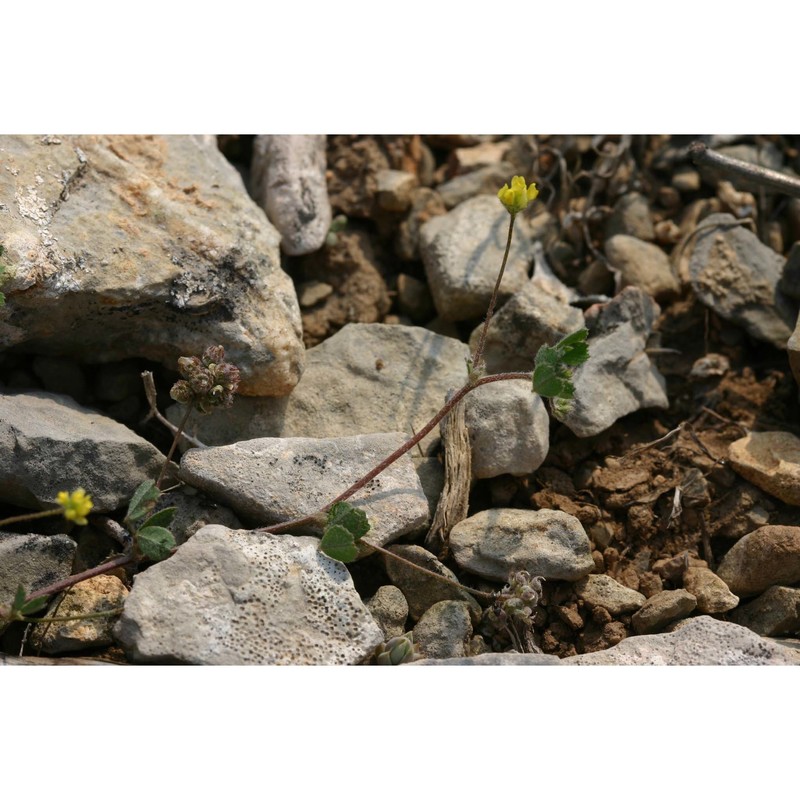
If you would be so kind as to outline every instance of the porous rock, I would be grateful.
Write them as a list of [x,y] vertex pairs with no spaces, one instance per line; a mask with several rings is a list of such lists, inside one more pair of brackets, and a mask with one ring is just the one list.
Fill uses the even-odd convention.
[[733,593],[741,598],[760,594],[772,585],[791,585],[800,581],[800,527],[768,525],[747,534],[737,541],[725,556],[719,566],[717,573]]
[[450,532],[450,545],[453,556],[460,567],[474,574],[493,580],[505,582],[514,571],[525,570],[532,575],[550,579],[577,581],[594,570],[589,539],[579,521],[574,517],[561,511],[549,510],[505,509],[499,508],[480,512],[456,524]]
[[472,452],[472,475],[477,479],[491,478],[502,474],[523,475],[533,472],[542,464],[547,455],[549,444],[549,415],[541,398],[533,393],[529,381],[516,380],[488,383],[473,390],[465,397],[465,416]]
[[432,658],[455,658],[465,656],[473,630],[468,606],[461,601],[447,600],[435,604],[426,611],[414,627],[414,641],[423,657]]
[[612,300],[605,304],[592,306],[586,313],[586,325],[588,329],[589,360],[577,369],[574,376],[575,396],[572,407],[561,419],[578,437],[588,437],[606,430],[618,419],[637,410],[648,408],[667,408],[669,404],[665,381],[645,352],[647,340],[658,316],[659,306],[638,287],[626,287]]
[[401,590],[395,586],[388,584],[380,587],[373,597],[366,602],[366,606],[381,629],[385,640],[402,635],[405,631],[405,625],[409,611],[408,604]]
[[199,531],[169,559],[153,565],[136,579],[114,633],[133,661],[211,665],[283,664],[290,665],[323,665],[364,663],[384,636],[359,598],[346,567],[321,553],[316,538],[232,530],[211,524]]
[[591,608],[598,606],[604,608],[613,616],[617,616],[638,611],[646,601],[646,596],[621,584],[610,576],[603,574],[590,574],[575,584],[575,594]]
[[731,621],[746,627],[762,636],[782,636],[800,634],[800,589],[782,586],[772,586],[757,598],[735,610],[731,615]]
[[[432,219],[420,229],[420,251],[437,311],[443,319],[454,321],[473,319],[485,313],[496,282],[507,239],[509,214],[496,197],[479,196],[464,202],[446,214]],[[520,217],[517,221],[499,296],[501,302],[523,287],[526,281],[533,256],[532,249],[533,242],[525,217]]]
[[786,431],[754,432],[732,443],[729,448],[729,461],[734,470],[747,480],[772,495],[792,505],[800,506],[800,438]]
[[[286,521],[314,513],[346,489],[403,444],[406,438],[401,432],[325,439],[297,438],[265,438],[238,442],[228,446],[190,449],[181,460],[180,477],[231,508],[243,519],[255,525],[266,525]],[[406,534],[420,530],[428,520],[428,503],[410,456],[406,453],[347,501],[366,513],[371,527],[364,540],[383,546]]]
[[24,344],[29,351],[44,355],[73,357],[84,362],[110,362],[130,357],[148,358],[174,370],[178,356],[198,355],[210,344],[220,344],[242,373],[242,394],[286,395],[298,381],[303,363],[300,317],[292,281],[280,268],[279,235],[247,194],[238,171],[219,152],[214,137],[176,136],[2,136],[0,142],[0,231],[9,278],[3,287],[7,302],[0,310],[0,347]]
[[68,577],[71,573],[77,545],[73,539],[64,534],[48,535],[0,533],[0,604],[6,604],[12,601],[19,585],[22,585],[28,594]]
[[113,511],[126,503],[139,483],[149,478],[156,479],[165,457],[151,444],[120,423],[79,405],[69,397],[42,392],[27,392],[18,394],[0,394],[0,500],[29,508],[53,508],[58,491],[72,491],[81,486],[91,497],[94,512]]
[[631,621],[635,631],[640,634],[648,634],[657,632],[676,620],[682,619],[692,613],[697,605],[697,600],[692,594],[684,589],[663,590],[647,599],[640,609],[633,616]]
[[332,212],[326,186],[326,136],[319,134],[307,135],[259,135],[254,138],[251,168],[252,194],[281,235],[281,248],[286,254],[296,256],[313,252],[323,246],[331,224]]

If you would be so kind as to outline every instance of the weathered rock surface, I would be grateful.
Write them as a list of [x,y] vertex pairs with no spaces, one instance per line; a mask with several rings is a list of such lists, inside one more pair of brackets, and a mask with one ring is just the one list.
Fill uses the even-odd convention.
[[413,174],[402,170],[383,170],[377,174],[377,201],[380,209],[391,212],[404,212],[410,207],[412,200],[412,192],[417,184],[417,179]]
[[266,213],[268,218],[281,234],[281,249],[289,255],[301,255],[313,252],[324,244],[332,220],[332,211],[326,184],[326,135],[259,135],[254,138],[251,168],[253,196]]
[[638,634],[650,634],[661,630],[671,623],[690,615],[697,605],[697,600],[693,595],[684,589],[663,590],[647,599],[640,609],[633,616],[631,621],[634,629]]
[[[375,324],[351,324],[308,352],[306,371],[289,398],[238,398],[231,409],[219,414],[193,417],[188,429],[208,445],[228,444],[233,441],[275,436],[294,437],[332,437],[379,432],[420,430],[443,405],[448,390],[462,385],[466,378],[465,360],[469,348],[459,341],[417,327]],[[182,412],[179,406],[170,408],[170,418],[177,421]],[[426,441],[434,442],[439,436],[433,432]]]
[[183,485],[167,493],[162,494],[153,508],[154,513],[168,507],[176,508],[175,515],[169,527],[174,536],[177,544],[182,544],[201,528],[211,524],[224,526],[234,530],[244,527],[239,519],[228,507],[216,503],[203,493],[188,485]]
[[223,344],[229,359],[241,368],[243,394],[286,395],[298,381],[303,363],[300,317],[292,281],[280,268],[278,234],[247,194],[238,173],[217,149],[214,137],[182,136],[4,136],[0,138],[0,228],[10,280],[3,285],[8,302],[0,310],[0,347],[18,345],[38,354],[75,357],[86,362],[110,362],[129,357],[145,357],[174,370],[177,357],[201,353],[210,344]]
[[25,588],[27,595],[70,576],[77,547],[76,542],[65,534],[49,535],[0,533],[0,604],[10,604],[20,584]]
[[508,183],[510,177],[514,172],[514,167],[506,162],[502,161],[499,163],[486,165],[466,173],[458,175],[445,182],[438,185],[436,190],[444,202],[448,210],[473,197],[480,195],[489,195],[497,198],[497,191],[504,183]]
[[366,606],[374,619],[381,629],[385,640],[402,635],[405,631],[405,625],[409,611],[408,604],[401,590],[395,586],[388,584],[380,587],[373,597],[366,602]]
[[[454,321],[473,319],[484,314],[487,309],[497,278],[507,239],[509,214],[496,197],[479,196],[464,202],[446,214],[432,219],[420,229],[420,251],[437,311],[443,319]],[[533,257],[530,230],[524,216],[517,220],[499,298],[500,303],[525,285]]]
[[612,267],[619,272],[619,287],[637,286],[656,299],[668,298],[678,294],[680,285],[672,270],[668,256],[659,246],[625,234],[618,234],[605,241],[605,253]]
[[563,417],[563,421],[578,437],[588,437],[604,431],[618,419],[635,411],[646,408],[668,408],[665,380],[645,352],[646,341],[659,314],[659,307],[646,293],[635,287],[628,287],[607,304],[591,306],[586,313],[586,325],[589,331],[589,360],[574,372],[575,398],[572,409]]
[[[31,639],[31,645],[36,649],[40,648],[47,653],[54,654],[110,645],[113,641],[112,630],[117,618],[113,615],[91,619],[83,619],[70,622],[54,622],[49,625],[42,624],[35,626]],[[61,597],[54,599],[43,619],[50,617],[68,617],[105,612],[122,607],[129,591],[119,579],[111,575],[99,575],[74,585],[60,603],[58,601]]]
[[719,566],[717,573],[733,593],[741,598],[760,594],[772,585],[791,585],[800,581],[800,527],[784,526],[764,526],[740,538],[727,553]]
[[[287,521],[316,512],[401,446],[406,438],[401,432],[326,439],[296,438],[267,438],[244,441],[221,447],[197,448],[187,451],[181,461],[180,478],[230,507],[244,520],[260,526]],[[347,501],[367,513],[371,528],[363,540],[384,546],[406,534],[420,530],[428,520],[428,503],[410,456],[406,453]]]
[[781,349],[785,348],[796,322],[796,313],[777,289],[785,259],[759,240],[754,233],[737,223],[735,217],[729,214],[711,214],[701,222],[684,274],[700,301],[722,317],[742,327],[754,338],[768,342]]
[[763,636],[780,636],[800,633],[800,589],[781,586],[772,586],[751,602],[735,610],[731,615],[731,621],[746,627]]
[[235,531],[214,525],[201,529],[168,560],[155,564],[137,577],[114,633],[134,661],[210,665],[284,664],[289,665],[323,664],[356,664],[366,661],[384,637],[356,592],[346,567],[319,552],[317,538]]
[[739,598],[731,592],[723,580],[708,568],[692,566],[685,570],[683,577],[683,584],[685,589],[696,598],[698,611],[704,614],[716,614],[723,613],[735,608],[739,603]]
[[405,666],[488,666],[492,667],[501,666],[559,666],[562,662],[557,656],[552,655],[529,653],[506,652],[502,653],[485,653],[478,655],[453,658],[425,658]]
[[577,597],[581,599],[591,608],[598,607],[605,608],[613,617],[638,611],[646,601],[646,597],[639,592],[622,585],[608,575],[602,574],[591,574],[576,583],[574,589]]
[[516,380],[490,383],[479,387],[468,394],[465,399],[465,417],[472,450],[472,475],[478,479],[491,478],[502,474],[523,475],[533,472],[544,462],[548,452],[550,419],[544,404],[539,396],[533,394],[529,381]]
[[688,620],[672,633],[629,637],[608,650],[566,658],[561,661],[561,665],[576,666],[603,665],[699,666],[706,665],[711,666],[800,665],[800,654],[785,647],[773,643],[738,625],[713,619],[707,615]]
[[148,478],[156,479],[165,457],[154,446],[118,422],[79,405],[69,397],[42,392],[27,392],[18,394],[0,394],[0,500],[28,508],[56,508],[55,498],[58,492],[84,488],[94,503],[94,512],[111,512],[127,503],[139,483]]
[[747,480],[772,495],[792,505],[800,505],[800,438],[791,433],[783,431],[750,432],[747,436],[732,443],[729,448],[729,461],[734,470]]
[[588,536],[577,519],[563,512],[554,510],[492,509],[471,516],[455,525],[450,532],[450,547],[456,562],[467,571],[492,580],[505,582],[513,571],[526,570],[532,575],[550,579],[576,581],[590,573],[594,568]]
[[426,611],[414,627],[414,641],[423,657],[432,658],[453,658],[466,656],[468,649],[468,645],[473,631],[468,605],[462,602],[451,600],[446,600],[435,604]]
[[617,201],[606,225],[605,235],[607,240],[619,234],[635,237],[640,240],[651,243],[655,238],[655,230],[647,199],[643,194],[636,192],[628,192]]

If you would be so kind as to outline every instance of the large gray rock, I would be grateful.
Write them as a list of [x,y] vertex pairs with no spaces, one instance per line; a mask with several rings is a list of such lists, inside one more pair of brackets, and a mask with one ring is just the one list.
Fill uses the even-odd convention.
[[618,419],[637,410],[648,408],[667,408],[669,404],[665,381],[645,352],[647,340],[658,316],[659,307],[646,293],[635,287],[627,287],[608,303],[591,307],[586,314],[586,325],[589,331],[589,360],[574,372],[575,397],[573,405],[562,421],[579,437],[588,437],[606,430]]
[[472,573],[492,580],[506,582],[511,573],[526,569],[532,576],[576,582],[594,570],[589,539],[579,521],[566,513],[553,510],[493,509],[480,512],[456,524],[450,532],[450,545],[453,556],[460,567]]
[[475,389],[465,397],[465,417],[472,450],[472,475],[478,479],[491,478],[502,474],[523,475],[534,472],[545,460],[549,445],[549,416],[541,397],[532,393],[530,381],[514,380],[489,383]]
[[745,628],[731,623],[719,621],[708,616],[702,616],[687,621],[677,630],[668,634],[656,634],[629,637],[613,647],[604,651],[569,657],[562,660],[560,664],[571,666],[609,665],[692,666],[711,666],[800,665],[800,653],[773,643]]
[[[432,219],[420,229],[420,251],[437,311],[442,319],[454,321],[473,319],[482,315],[486,312],[498,276],[507,239],[509,214],[495,196],[478,196],[464,202],[446,214]],[[533,257],[532,247],[533,242],[527,220],[520,215],[515,224],[515,230],[500,292],[500,301],[506,299],[525,285]]]
[[28,508],[56,508],[55,498],[59,491],[72,491],[81,486],[91,497],[95,512],[109,512],[122,506],[129,500],[138,484],[149,478],[156,479],[165,457],[152,445],[118,422],[81,406],[68,397],[41,392],[27,392],[19,394],[0,394],[0,500]]
[[[208,445],[228,444],[238,440],[266,437],[333,437],[401,430],[412,436],[412,428],[418,432],[443,405],[448,390],[463,385],[466,379],[467,346],[457,340],[417,327],[375,324],[350,324],[308,352],[306,369],[300,382],[288,398],[237,398],[232,408],[221,414],[192,417],[188,429]],[[176,422],[183,413],[181,407],[173,406],[168,415]],[[438,439],[437,429],[428,436],[427,443]]]
[[155,564],[137,577],[114,634],[135,662],[217,665],[277,664],[294,665],[318,664],[327,665],[363,663],[384,637],[359,597],[346,568],[318,551],[318,540],[311,537],[284,536],[233,530],[211,524],[199,531],[169,559]]
[[304,353],[299,310],[292,282],[280,267],[278,234],[247,194],[238,173],[219,152],[212,136],[4,136],[0,138],[0,233],[9,280],[2,287],[8,301],[0,310],[0,348],[19,344],[38,354],[73,357],[84,362],[110,362],[129,357],[148,358],[174,370],[178,356],[199,354],[210,344],[221,344],[242,373],[242,394],[286,395],[300,378]]
[[772,586],[751,602],[735,610],[731,615],[731,621],[746,627],[763,636],[775,636],[800,634],[800,589],[782,586]]
[[729,448],[729,461],[734,470],[752,483],[770,494],[791,505],[800,506],[800,438],[787,431],[754,432],[733,442]]
[[[261,526],[290,520],[316,512],[368,472],[404,443],[406,437],[398,432],[327,439],[293,438],[255,439],[224,446],[190,450],[182,457],[179,475],[185,481],[230,507],[242,519]],[[384,546],[406,534],[420,530],[428,520],[428,504],[410,455],[406,453],[347,501],[367,513],[371,528],[363,540]]]
[[700,301],[722,317],[742,327],[754,338],[771,343],[777,348],[784,349],[796,323],[796,311],[777,289],[782,274],[785,258],[760,241],[756,235],[741,225],[729,214],[712,214],[701,221],[684,273]]
[[37,591],[53,583],[67,578],[71,573],[77,545],[73,539],[63,534],[49,535],[0,533],[0,605],[11,604],[20,583],[25,589],[27,594]]
[[319,249],[324,244],[331,224],[332,214],[326,183],[326,136],[316,135],[260,135],[255,137],[251,167],[253,195],[280,233],[282,250],[289,255],[303,255]]

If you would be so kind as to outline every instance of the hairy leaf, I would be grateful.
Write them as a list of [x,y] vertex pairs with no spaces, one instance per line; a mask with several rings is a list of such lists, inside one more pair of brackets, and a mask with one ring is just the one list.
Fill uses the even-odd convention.
[[32,600],[25,603],[20,610],[22,615],[29,616],[42,610],[47,605],[49,598],[47,597],[41,597]]
[[153,561],[160,561],[168,558],[172,550],[175,546],[175,540],[171,532],[163,527],[155,526],[149,526],[139,529],[136,535],[136,541],[140,551],[146,557]]
[[533,383],[533,391],[541,396],[554,399],[554,407],[559,415],[563,415],[569,407],[569,401],[574,397],[573,368],[585,362],[589,356],[587,341],[588,331],[584,328],[565,337],[553,346],[543,345],[537,353],[532,377]]
[[137,487],[129,504],[126,516],[126,520],[134,521],[142,518],[149,512],[159,497],[161,493],[153,480],[149,479],[144,481]]
[[154,514],[142,523],[142,527],[155,526],[168,527],[173,520],[177,510],[177,507],[169,507],[161,510]]
[[341,525],[327,525],[321,541],[320,547],[323,552],[330,557],[342,562],[347,563],[353,561],[358,556],[358,551],[353,534]]
[[355,508],[344,500],[335,504],[329,511],[325,530],[332,526],[340,526],[349,531],[352,536],[354,541],[356,541],[366,534],[370,529],[370,525],[366,514],[363,510]]

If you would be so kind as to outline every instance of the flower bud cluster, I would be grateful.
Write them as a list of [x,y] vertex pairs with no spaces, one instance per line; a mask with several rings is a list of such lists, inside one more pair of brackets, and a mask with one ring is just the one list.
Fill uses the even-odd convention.
[[413,633],[409,632],[399,636],[393,637],[376,648],[375,655],[375,665],[397,665],[414,661],[421,658],[417,648],[413,641]]
[[176,382],[170,391],[170,397],[182,404],[194,403],[195,408],[201,413],[209,413],[218,408],[226,408],[231,406],[240,381],[240,371],[235,365],[225,362],[224,348],[220,345],[207,347],[201,358],[193,357],[182,357],[178,359],[178,367],[183,379]]
[[542,597],[542,578],[533,577],[526,571],[518,571],[512,575],[507,585],[497,594],[493,605],[484,611],[481,623],[481,634],[492,639],[493,645],[502,645],[505,639],[509,638],[513,644],[517,640],[523,640],[525,632],[533,629],[533,614]]

